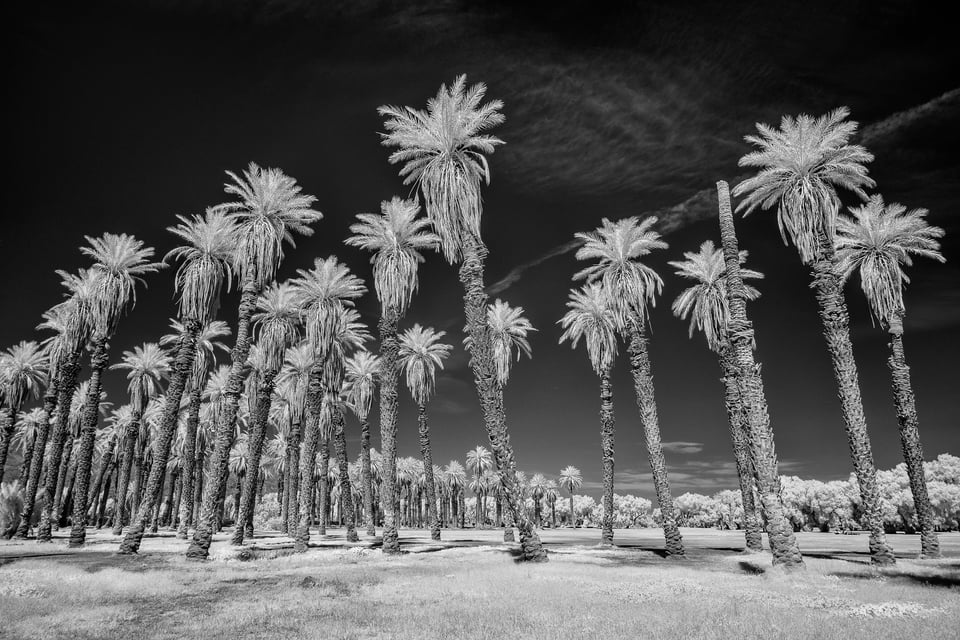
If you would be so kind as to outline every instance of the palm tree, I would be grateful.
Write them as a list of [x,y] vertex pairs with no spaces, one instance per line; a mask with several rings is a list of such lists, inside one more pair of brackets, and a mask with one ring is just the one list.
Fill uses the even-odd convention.
[[318,445],[323,434],[320,423],[322,418],[327,429],[335,422],[333,413],[343,384],[343,362],[347,350],[361,346],[366,337],[365,328],[357,321],[358,315],[353,308],[354,301],[368,291],[362,281],[335,257],[331,256],[325,260],[317,259],[312,270],[297,270],[299,278],[293,280],[306,329],[306,335],[313,351],[314,361],[310,371],[306,392],[305,430],[300,457],[298,496],[291,496],[290,504],[298,503],[298,522],[295,535],[295,549],[305,552],[309,538],[309,529],[315,483],[314,466]]
[[433,540],[440,540],[440,522],[436,509],[435,482],[426,405],[434,391],[436,368],[443,369],[443,360],[447,358],[452,350],[453,346],[439,341],[446,333],[416,324],[400,336],[398,367],[404,371],[407,387],[418,407],[419,439],[424,471],[427,500],[427,515]]
[[295,532],[297,527],[297,491],[299,476],[300,461],[299,457],[303,422],[306,408],[308,387],[311,371],[315,363],[314,352],[309,341],[302,341],[300,344],[287,350],[284,365],[277,377],[277,388],[289,408],[290,431],[287,435],[284,468],[284,492],[281,500],[287,533]]
[[0,411],[0,462],[0,483],[3,478],[3,472],[14,425],[12,417],[17,415],[26,399],[31,396],[37,399],[40,387],[48,385],[48,375],[49,359],[47,353],[35,341],[21,341],[0,354],[0,397],[4,406]]
[[545,496],[547,487],[547,479],[543,474],[537,473],[531,477],[530,482],[531,496],[533,500],[534,510],[534,520],[537,527],[542,527],[542,501]]
[[81,247],[81,252],[95,260],[91,270],[94,274],[97,287],[92,300],[91,317],[92,334],[90,363],[91,367],[90,384],[81,426],[81,438],[74,492],[74,508],[70,541],[70,547],[81,547],[86,539],[87,493],[89,489],[93,451],[98,419],[102,374],[109,360],[109,341],[115,332],[120,319],[136,302],[136,285],[143,282],[141,276],[155,272],[165,265],[148,261],[155,251],[132,236],[107,233],[98,238],[86,238],[91,247]]
[[556,529],[556,501],[559,496],[557,484],[553,479],[548,479],[545,486],[544,496],[551,509],[551,527]]
[[[259,380],[256,387],[256,401],[248,450],[249,466],[255,471],[259,469],[275,385],[276,378],[283,364],[287,348],[299,339],[300,310],[291,283],[284,282],[270,287],[257,299],[256,312],[253,316],[254,325],[259,331],[257,345],[263,361],[262,370],[257,370]],[[247,475],[246,481],[238,511],[239,515],[231,541],[235,546],[243,543],[244,525],[252,516],[255,503],[257,476],[255,472]]]
[[[560,339],[561,344],[566,340],[570,340],[572,348],[576,348],[579,340],[583,338],[593,370],[601,379],[600,405],[601,442],[603,475],[603,514],[601,544],[610,545],[613,541],[614,448],[614,434],[615,424],[613,402],[612,371],[617,351],[617,320],[614,301],[610,298],[610,290],[597,282],[570,292],[567,312],[559,322],[565,330]],[[572,494],[571,490],[571,515],[572,511]]]
[[400,173],[405,183],[415,185],[423,195],[427,215],[440,238],[441,249],[450,264],[460,263],[460,279],[465,291],[464,301],[471,365],[489,439],[512,514],[520,534],[523,557],[528,560],[547,561],[547,556],[525,512],[516,480],[516,467],[513,450],[509,443],[501,386],[496,379],[492,339],[486,320],[487,297],[484,288],[484,261],[488,252],[481,239],[480,224],[482,215],[481,180],[489,183],[490,173],[485,154],[491,154],[503,141],[484,132],[504,121],[499,99],[482,104],[487,88],[481,82],[467,89],[465,76],[459,76],[449,88],[443,85],[424,111],[407,107],[381,106],[377,111],[386,118],[383,145],[396,148],[388,160],[393,164],[402,163]]
[[[729,310],[725,263],[722,249],[716,248],[709,239],[701,245],[699,252],[684,252],[685,260],[669,262],[679,276],[697,283],[681,292],[674,302],[672,308],[674,315],[682,319],[690,318],[690,337],[696,329],[703,332],[710,350],[717,354],[724,374],[726,408],[740,486],[744,513],[745,544],[748,550],[762,551],[762,527],[755,510],[753,470],[744,424],[744,410],[738,386],[737,368],[729,337]],[[751,301],[757,299],[761,293],[755,288],[746,284],[743,289],[746,300]],[[741,268],[740,275],[743,279],[756,279],[764,277],[757,271]],[[740,251],[740,264],[745,261],[748,252]]]
[[752,326],[746,314],[747,289],[744,284],[740,266],[740,254],[735,231],[727,183],[719,180],[717,184],[721,238],[725,264],[727,299],[729,314],[728,335],[738,380],[737,389],[744,414],[745,434],[748,442],[774,564],[790,568],[803,567],[803,561],[792,526],[786,517],[781,497],[781,486],[773,432],[770,423],[760,366],[754,359],[754,340]]
[[234,255],[234,269],[240,281],[241,296],[235,346],[231,353],[232,363],[227,387],[226,400],[214,438],[214,449],[211,461],[212,472],[204,495],[199,521],[187,554],[191,559],[206,559],[212,538],[216,504],[227,480],[228,455],[232,440],[250,345],[250,323],[257,296],[273,280],[283,256],[283,242],[294,243],[292,234],[313,235],[309,225],[321,219],[321,214],[311,208],[316,198],[302,193],[295,180],[278,169],[263,169],[252,162],[242,177],[226,172],[233,182],[225,184],[225,192],[237,196],[238,201],[221,205],[221,209],[230,211],[237,222],[237,243]]
[[872,562],[891,565],[896,560],[885,538],[875,466],[861,398],[858,376],[849,330],[849,320],[834,246],[836,222],[839,210],[837,187],[843,187],[866,201],[864,189],[875,186],[865,165],[874,158],[864,147],[848,144],[858,124],[847,120],[849,110],[843,107],[817,118],[802,114],[796,118],[784,116],[779,130],[763,124],[756,125],[760,136],[747,136],[746,140],[759,149],[740,158],[739,166],[759,168],[758,174],[739,183],[733,190],[734,196],[745,196],[736,208],[746,215],[758,208],[766,210],[776,205],[778,222],[784,241],[790,240],[797,248],[803,263],[810,265],[821,319],[838,386],[849,445],[864,507],[866,523],[871,531],[869,544]]
[[676,521],[676,513],[670,489],[665,459],[662,449],[652,372],[648,352],[646,330],[648,305],[653,305],[662,287],[662,280],[653,269],[642,263],[641,259],[657,249],[664,249],[668,246],[651,227],[657,222],[656,217],[649,217],[642,221],[634,216],[615,222],[603,219],[602,226],[592,233],[579,233],[575,236],[585,243],[575,254],[578,260],[598,260],[594,264],[577,273],[574,279],[586,279],[588,283],[600,281],[608,291],[612,301],[619,332],[627,342],[637,401],[644,429],[646,442],[658,503],[661,510],[667,555],[684,555],[682,540]]
[[[419,202],[395,197],[391,200],[381,202],[381,214],[360,213],[350,229],[354,234],[345,243],[372,252],[374,286],[381,305],[380,334],[380,358],[383,363],[380,394],[381,432],[382,450],[386,476],[391,479],[396,473],[397,370],[397,325],[405,314],[418,287],[418,265],[424,261],[422,251],[436,249],[440,238],[430,231],[430,221],[417,217],[420,211]],[[399,547],[392,483],[385,484],[383,551],[387,553],[399,553]]]
[[913,391],[903,346],[903,321],[905,314],[903,287],[909,280],[902,268],[912,264],[912,255],[944,261],[938,240],[945,233],[941,228],[929,225],[926,221],[927,209],[908,210],[903,205],[895,203],[885,205],[881,196],[875,195],[863,206],[851,209],[854,218],[839,217],[837,221],[837,267],[843,279],[848,279],[855,271],[859,272],[862,289],[868,301],[873,317],[889,330],[891,355],[887,361],[892,373],[895,404],[897,409],[900,437],[921,534],[921,557],[940,557],[939,541],[937,536],[923,468],[923,456]]
[[464,490],[466,486],[466,471],[459,461],[455,460],[451,460],[444,468],[444,475],[447,477],[451,492],[451,508],[454,521],[457,521],[459,515],[460,528],[463,528],[464,508],[463,509],[464,495]]
[[380,374],[379,369],[379,358],[362,349],[345,361],[345,372],[347,385],[346,396],[348,406],[360,422],[361,430],[361,482],[363,505],[367,534],[371,536],[376,535],[374,515],[374,503],[371,470],[369,413]]
[[[121,362],[110,366],[111,370],[128,370],[128,391],[130,398],[131,415],[122,438],[121,461],[117,485],[118,502],[115,508],[113,531],[114,535],[120,535],[127,518],[126,499],[134,456],[134,446],[142,415],[150,399],[158,393],[161,381],[169,376],[170,357],[156,343],[145,343],[131,351],[125,351]],[[138,474],[142,471],[139,468],[132,471]]]
[[483,486],[480,480],[484,474],[488,473],[493,468],[494,462],[490,451],[481,445],[477,445],[476,447],[468,451],[466,455],[466,465],[468,470],[474,474],[474,478],[471,482],[471,488],[477,496],[477,518],[476,525],[478,529],[482,525],[481,512],[484,520],[486,515],[485,500],[484,495],[484,504],[481,511],[481,493],[483,493]]
[[36,407],[28,411],[18,412],[15,424],[15,430],[11,440],[15,447],[20,451],[22,462],[19,476],[20,486],[24,486],[27,482],[31,463],[33,458],[33,452],[37,445],[40,426],[45,419],[43,409]]
[[574,490],[579,489],[582,485],[582,478],[579,468],[569,465],[561,470],[558,484],[569,492],[570,508],[570,518],[571,526],[576,528],[577,524],[574,509]]

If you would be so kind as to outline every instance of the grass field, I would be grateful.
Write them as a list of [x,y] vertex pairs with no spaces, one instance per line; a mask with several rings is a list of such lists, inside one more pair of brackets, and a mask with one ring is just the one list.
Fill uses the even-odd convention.
[[50,545],[13,541],[0,543],[0,638],[225,638],[621,638],[958,638],[960,626],[960,534],[943,534],[944,560],[915,560],[920,544],[915,536],[890,536],[900,562],[895,568],[878,570],[869,566],[865,535],[799,534],[808,569],[788,576],[771,568],[768,554],[743,554],[742,532],[683,529],[689,557],[685,560],[664,559],[658,530],[617,530],[615,548],[598,548],[599,531],[560,529],[541,533],[551,553],[549,564],[522,564],[513,560],[517,545],[503,544],[501,531],[444,530],[444,544],[431,544],[425,531],[404,532],[405,553],[398,557],[382,556],[373,539],[349,548],[337,529],[304,555],[290,555],[285,538],[258,537],[242,562],[219,535],[210,562],[196,563],[184,560],[185,543],[166,535],[146,539],[139,557],[116,556],[118,538],[104,532],[90,534],[88,548],[68,551],[62,539]]

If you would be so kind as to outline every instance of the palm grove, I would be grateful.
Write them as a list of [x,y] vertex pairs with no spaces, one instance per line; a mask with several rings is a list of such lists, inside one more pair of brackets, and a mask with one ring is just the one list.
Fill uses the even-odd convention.
[[[351,541],[382,528],[384,552],[399,552],[399,526],[426,526],[438,540],[443,526],[466,525],[468,490],[475,524],[503,526],[506,541],[517,531],[524,560],[547,560],[536,529],[556,520],[557,504],[576,527],[574,492],[583,484],[579,470],[568,465],[555,480],[520,472],[509,439],[504,403],[512,363],[531,353],[524,309],[487,298],[483,276],[487,250],[481,236],[482,186],[490,181],[488,158],[503,141],[490,133],[504,118],[500,100],[484,102],[486,87],[459,77],[429,100],[425,109],[384,105],[382,142],[412,195],[382,202],[378,213],[359,213],[345,244],[369,253],[380,314],[376,342],[354,306],[369,287],[334,256],[319,258],[288,281],[275,280],[286,250],[322,220],[315,199],[282,171],[252,164],[240,174],[228,172],[227,201],[168,228],[181,244],[156,263],[153,249],[130,235],[103,234],[80,249],[92,262],[75,273],[60,272],[65,299],[46,311],[39,328],[51,333],[42,343],[23,341],[0,355],[0,471],[12,446],[23,452],[17,483],[3,488],[21,510],[8,534],[50,541],[53,529],[70,524],[70,546],[83,546],[88,526],[112,525],[123,553],[137,553],[146,529],[173,526],[191,558],[207,558],[214,533],[233,520],[232,544],[249,541],[269,476],[276,484],[277,525],[303,552],[316,526],[322,536],[334,510]],[[874,563],[895,562],[885,534],[878,484],[853,355],[843,284],[856,275],[876,321],[890,333],[889,366],[909,486],[925,556],[936,557],[939,551],[903,337],[905,267],[917,256],[943,261],[938,241],[943,231],[926,223],[926,212],[868,196],[870,152],[851,142],[857,127],[843,108],[820,117],[785,117],[778,128],[760,124],[740,165],[758,171],[732,188],[738,211],[774,210],[785,241],[792,242],[810,273],[841,402],[863,524]],[[663,290],[663,277],[643,261],[649,254],[668,249],[653,218],[628,217],[576,235],[583,268],[575,274],[559,342],[583,343],[599,384],[602,470],[601,542],[612,545],[615,525],[614,448],[613,376],[620,350],[626,350],[655,490],[656,514],[668,554],[683,556],[684,499],[674,500],[661,440],[647,317]],[[760,295],[757,273],[737,243],[729,187],[717,182],[721,245],[709,240],[671,264],[687,286],[673,302],[673,311],[716,354],[736,467],[746,547],[759,551],[766,532],[774,562],[791,568],[804,564],[784,492],[747,303]],[[488,442],[443,467],[433,464],[429,411],[437,373],[455,347],[443,341],[445,332],[417,325],[401,329],[407,310],[416,303],[419,266],[435,251],[457,268],[463,291],[465,341]],[[169,334],[118,356],[109,343],[155,272],[173,266],[178,309]],[[420,459],[397,457],[397,413],[402,385],[418,407]],[[114,409],[101,388],[107,367],[127,372],[129,400]],[[238,321],[233,328],[217,318],[222,295],[233,288],[239,292]],[[347,451],[348,417],[360,425],[360,452]],[[371,418],[378,395],[381,452],[371,447]],[[840,195],[855,196],[862,203],[842,212]],[[488,497],[494,497],[495,517],[488,517]]]

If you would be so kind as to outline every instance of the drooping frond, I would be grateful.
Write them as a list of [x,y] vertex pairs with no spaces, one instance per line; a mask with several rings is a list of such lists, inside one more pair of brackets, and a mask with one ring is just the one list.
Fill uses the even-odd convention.
[[225,184],[225,192],[238,197],[237,201],[224,204],[220,208],[231,212],[237,221],[237,242],[235,254],[235,269],[243,282],[254,281],[260,290],[274,279],[279,265],[283,258],[283,241],[295,246],[293,233],[308,237],[314,232],[309,226],[322,218],[322,214],[311,208],[317,200],[314,196],[303,194],[295,179],[274,168],[262,168],[252,162],[240,177],[230,171],[226,172],[232,181]]
[[305,409],[309,375],[314,363],[314,351],[309,342],[303,341],[296,345],[287,349],[284,364],[279,373],[276,380],[276,387],[279,393],[286,401],[289,407],[291,422],[299,424],[302,420]]
[[297,270],[299,277],[290,281],[295,290],[296,305],[300,307],[307,337],[317,354],[322,356],[331,345],[338,328],[339,317],[342,309],[353,306],[355,300],[365,294],[367,290],[362,280],[350,272],[347,266],[339,262],[335,256],[330,256],[325,260],[317,259],[312,270]]
[[444,255],[452,264],[460,259],[464,241],[470,237],[479,239],[482,208],[480,190],[481,180],[489,184],[490,172],[485,155],[492,153],[503,141],[484,132],[504,122],[502,101],[495,100],[482,104],[487,88],[482,82],[467,88],[465,75],[457,77],[451,86],[442,85],[435,97],[429,100],[425,110],[387,105],[378,108],[378,113],[386,118],[382,144],[395,149],[389,157],[390,164],[401,164],[400,174],[405,183],[418,186],[424,197],[427,215],[440,237]]
[[30,396],[35,398],[39,396],[40,388],[48,383],[48,373],[49,361],[45,351],[36,341],[22,341],[0,353],[0,396],[8,407],[15,408],[22,406],[23,402]]
[[358,222],[350,226],[350,230],[354,235],[348,238],[345,243],[374,253],[370,260],[373,265],[374,284],[379,301],[384,308],[394,307],[400,315],[404,314],[417,289],[418,281],[417,277],[418,265],[425,261],[421,251],[437,249],[439,237],[430,230],[431,222],[425,218],[418,218],[420,208],[417,200],[405,200],[395,196],[392,200],[381,202],[381,214],[362,213],[357,215]]
[[190,218],[178,215],[180,223],[167,229],[186,243],[168,252],[163,261],[179,260],[183,261],[176,274],[175,289],[180,295],[180,318],[193,319],[202,324],[207,324],[215,318],[218,309],[221,292],[225,282],[228,292],[232,284],[232,264],[234,260],[238,229],[233,217],[222,210],[208,208],[203,216],[195,215]]
[[527,338],[528,333],[536,331],[528,319],[523,316],[524,311],[523,307],[512,307],[504,301],[498,299],[488,307],[487,320],[490,329],[494,362],[496,367],[498,382],[504,386],[508,380],[515,353],[516,361],[520,360],[521,354],[525,354],[528,358],[532,358],[531,347]]
[[351,409],[360,420],[365,420],[369,414],[379,375],[379,358],[365,350],[359,350],[345,361],[345,376],[348,384],[347,401]]
[[560,486],[572,493],[575,489],[579,489],[582,485],[582,476],[580,471],[576,466],[569,465],[562,470],[558,481]]
[[93,311],[99,276],[92,270],[80,269],[76,275],[61,271],[56,272],[61,278],[61,283],[67,290],[67,300],[51,308],[43,314],[44,322],[38,325],[38,329],[55,331],[56,335],[43,341],[49,355],[51,371],[57,371],[70,355],[80,350],[88,340],[93,324]]
[[258,330],[257,344],[263,352],[264,364],[267,370],[277,371],[281,368],[287,347],[296,342],[299,337],[300,309],[294,286],[288,282],[270,285],[258,298],[252,318],[254,325]]
[[147,401],[158,392],[160,382],[168,376],[171,362],[169,355],[156,343],[146,343],[135,347],[133,351],[124,351],[121,362],[110,366],[111,370],[127,370],[128,388],[131,406],[142,410],[145,406]]
[[22,452],[26,452],[29,447],[32,447],[36,437],[40,423],[47,419],[44,411],[39,407],[37,407],[25,412],[22,411],[17,414],[14,426],[15,430],[12,443],[14,447]]
[[466,465],[469,470],[476,475],[481,475],[485,472],[493,468],[494,464],[491,452],[485,446],[478,445],[474,448],[469,450],[466,455]]
[[824,234],[826,242],[833,243],[839,207],[837,188],[841,187],[853,192],[863,200],[867,199],[864,189],[875,186],[865,165],[874,158],[863,146],[848,144],[857,129],[857,122],[848,120],[849,108],[841,107],[817,118],[804,114],[795,117],[783,116],[779,130],[760,122],[756,125],[759,135],[746,135],[745,140],[758,148],[739,159],[739,166],[760,169],[758,174],[739,183],[731,190],[734,196],[745,196],[736,208],[748,214],[758,208],[767,210],[777,206],[778,225],[784,242],[791,241],[797,248],[804,263],[808,263],[818,255],[819,236]]
[[[694,281],[696,284],[682,291],[671,306],[675,316],[682,319],[690,318],[689,334],[691,338],[695,330],[702,331],[711,350],[718,352],[726,340],[729,318],[729,309],[726,279],[726,268],[722,249],[714,246],[713,241],[707,240],[701,246],[699,252],[684,252],[685,260],[668,262],[680,277]],[[763,278],[762,274],[754,270],[741,268],[740,273],[743,280]],[[747,300],[755,300],[761,294],[755,287],[745,284],[744,288]],[[746,251],[740,251],[739,260],[742,266],[748,255]]]
[[850,208],[851,218],[841,216],[837,222],[837,270],[846,281],[855,271],[859,272],[862,289],[867,299],[873,316],[883,325],[888,325],[899,314],[904,313],[903,292],[904,284],[911,282],[902,267],[912,265],[912,255],[945,262],[938,239],[944,236],[943,229],[928,224],[926,220],[927,210],[920,208],[907,211],[906,207],[898,203],[885,204],[881,195],[874,195],[862,207]]
[[419,404],[426,404],[433,392],[436,369],[443,369],[443,360],[447,358],[452,350],[452,345],[439,342],[446,333],[416,324],[411,328],[406,330],[399,337],[398,367],[404,371],[407,386],[414,400]]
[[610,293],[601,283],[588,284],[577,290],[571,290],[567,304],[568,311],[559,322],[564,329],[560,342],[571,340],[571,345],[574,349],[583,337],[593,369],[599,376],[612,365],[617,353],[617,319],[614,311]]
[[656,297],[662,289],[663,281],[654,270],[640,261],[654,250],[667,248],[667,243],[660,239],[660,234],[650,229],[657,221],[657,217],[648,217],[641,221],[635,216],[612,222],[604,217],[601,227],[590,233],[578,233],[574,236],[585,243],[576,253],[577,260],[596,260],[597,262],[575,274],[574,280],[584,280],[588,283],[601,282],[610,293],[619,329],[624,329],[632,322],[643,324],[647,319],[647,305],[655,306]]

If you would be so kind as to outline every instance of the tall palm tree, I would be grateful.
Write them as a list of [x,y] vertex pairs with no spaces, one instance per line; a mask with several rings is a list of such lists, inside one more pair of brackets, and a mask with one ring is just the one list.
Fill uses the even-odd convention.
[[313,351],[314,361],[310,371],[306,392],[305,426],[299,467],[298,496],[291,496],[291,504],[298,503],[298,522],[295,534],[295,549],[305,552],[308,542],[315,482],[314,465],[319,443],[325,429],[321,429],[321,419],[327,428],[335,422],[334,415],[343,382],[343,362],[348,350],[361,346],[367,335],[365,329],[357,320],[358,315],[353,308],[354,301],[368,291],[362,281],[335,257],[331,256],[325,260],[317,259],[312,270],[297,270],[299,277],[293,281],[306,330],[306,335]]
[[281,499],[282,513],[285,517],[286,533],[295,532],[298,524],[297,491],[299,477],[301,436],[307,401],[307,394],[311,371],[315,363],[314,352],[310,342],[306,340],[287,350],[284,365],[277,377],[277,388],[289,409],[290,430],[287,435],[284,468],[284,492]]
[[74,506],[70,542],[71,547],[82,546],[85,540],[87,511],[87,493],[89,489],[93,451],[98,419],[102,375],[109,358],[109,341],[115,332],[120,319],[136,302],[136,283],[143,283],[141,276],[155,272],[164,264],[149,262],[155,251],[132,236],[107,233],[98,238],[86,237],[90,247],[81,247],[81,252],[95,260],[91,270],[94,274],[97,287],[93,297],[91,310],[92,328],[90,364],[91,368],[90,385],[82,419],[80,448],[77,460],[76,485],[74,492]]
[[897,411],[901,443],[921,533],[921,557],[940,557],[940,551],[923,466],[923,456],[918,427],[918,420],[913,391],[903,346],[903,321],[905,314],[903,287],[909,280],[902,268],[912,264],[912,256],[919,256],[944,262],[938,239],[944,235],[943,229],[927,224],[927,209],[908,210],[899,203],[885,204],[881,196],[875,195],[864,205],[850,210],[853,218],[840,217],[837,221],[837,263],[839,272],[845,281],[855,272],[859,273],[862,288],[874,318],[889,330],[891,352],[888,362],[892,374],[895,403]]
[[464,511],[463,507],[464,495],[467,478],[465,469],[459,461],[455,460],[451,460],[444,468],[444,474],[447,478],[451,491],[451,504],[452,516],[454,521],[459,521],[461,529],[463,526]]
[[433,540],[440,540],[440,522],[436,508],[435,482],[433,467],[429,428],[427,418],[426,405],[434,391],[436,370],[443,369],[443,361],[449,356],[453,346],[439,341],[446,333],[416,324],[400,336],[398,367],[404,371],[407,387],[418,407],[419,440],[424,471],[425,488],[427,497],[427,516]]
[[144,343],[133,350],[124,352],[121,362],[110,366],[111,370],[127,370],[128,388],[130,399],[131,415],[122,438],[121,460],[117,486],[117,494],[120,499],[115,507],[113,531],[114,535],[120,535],[128,515],[126,507],[126,499],[131,471],[138,474],[142,471],[133,467],[135,441],[142,415],[150,399],[158,393],[160,382],[168,376],[170,364],[170,357],[157,343]]
[[[345,243],[372,252],[374,287],[381,305],[380,334],[380,358],[383,364],[380,386],[381,442],[386,477],[391,478],[396,474],[397,370],[397,329],[399,321],[405,314],[418,287],[418,265],[424,261],[422,251],[437,249],[439,237],[430,231],[430,220],[418,217],[420,207],[418,201],[396,198],[381,202],[381,214],[360,213],[350,229],[353,234]],[[387,553],[399,553],[399,546],[392,483],[385,484],[383,551]]]
[[559,496],[558,487],[556,481],[552,479],[548,479],[544,491],[544,496],[551,511],[551,527],[556,529],[556,502]]
[[[672,305],[674,315],[682,319],[690,318],[690,337],[696,329],[702,332],[711,351],[717,354],[724,374],[726,408],[740,486],[744,513],[745,548],[754,551],[762,551],[762,528],[756,512],[753,471],[744,423],[744,410],[738,386],[737,366],[729,337],[729,310],[725,263],[722,249],[716,247],[709,239],[701,245],[699,252],[684,252],[685,260],[669,262],[679,276],[697,283],[681,292]],[[740,276],[744,279],[755,279],[764,277],[760,272],[740,267]],[[756,300],[761,294],[755,287],[744,285],[745,300]],[[740,251],[740,264],[745,261],[748,252]]]
[[371,465],[369,415],[380,374],[379,369],[379,358],[364,350],[360,351],[345,360],[345,371],[347,386],[347,404],[360,422],[361,430],[361,484],[365,522],[368,535],[372,536],[376,534],[374,515],[374,503]]
[[35,341],[21,341],[0,354],[0,396],[3,406],[0,410],[0,423],[0,483],[3,479],[3,473],[14,424],[12,417],[17,415],[26,399],[31,396],[37,399],[41,387],[49,384],[48,379],[49,356]]
[[797,248],[803,263],[810,266],[821,319],[838,386],[846,432],[863,503],[866,523],[871,531],[869,543],[872,561],[878,564],[890,564],[896,562],[892,550],[886,541],[874,461],[861,398],[858,374],[849,331],[849,320],[834,245],[839,206],[838,187],[845,188],[866,201],[864,189],[875,186],[865,165],[874,158],[863,146],[848,144],[857,129],[857,123],[847,120],[849,110],[843,107],[817,118],[806,115],[783,118],[779,130],[764,124],[757,124],[759,135],[745,138],[758,149],[739,159],[739,166],[759,168],[758,174],[739,183],[733,190],[733,196],[744,196],[736,208],[746,215],[758,208],[766,210],[776,206],[778,222],[784,241],[790,240]]
[[574,490],[579,489],[582,485],[582,478],[580,470],[572,465],[569,465],[561,470],[558,482],[561,488],[565,489],[569,492],[570,510],[570,518],[571,526],[576,528],[577,524],[574,509]]
[[547,556],[525,512],[516,480],[516,466],[513,450],[509,443],[501,386],[496,379],[492,340],[486,320],[487,296],[484,289],[484,261],[488,252],[479,234],[482,214],[481,181],[489,183],[490,173],[486,155],[491,154],[503,141],[485,132],[504,121],[501,100],[483,103],[487,87],[482,82],[468,88],[465,76],[458,76],[449,88],[443,85],[424,111],[408,107],[382,106],[377,111],[386,118],[383,145],[395,148],[388,161],[400,164],[405,183],[415,185],[423,195],[427,214],[441,240],[441,249],[450,264],[460,263],[460,279],[465,291],[464,301],[467,332],[471,338],[470,361],[489,439],[512,514],[520,534],[523,557],[528,560],[547,561]]
[[186,557],[205,560],[209,553],[217,502],[227,480],[227,466],[250,346],[250,324],[256,298],[274,278],[283,256],[283,241],[294,244],[293,234],[312,235],[310,225],[321,218],[321,214],[311,208],[317,199],[302,193],[295,180],[278,169],[263,169],[252,162],[242,176],[227,172],[232,182],[225,184],[225,192],[238,197],[237,201],[221,205],[222,209],[230,211],[237,223],[237,243],[234,255],[234,269],[239,279],[241,293],[235,346],[231,353],[231,369],[227,387],[226,400],[215,435],[211,466],[212,472],[204,494],[199,521]]
[[[477,497],[477,518],[476,525],[478,529],[485,519],[486,514],[485,501],[481,511],[481,495],[483,492],[483,486],[480,479],[493,468],[494,464],[493,457],[488,449],[480,444],[466,453],[466,466],[469,471],[474,474],[474,478],[471,482],[471,488],[475,493]],[[480,517],[482,512],[483,518]]]
[[[255,407],[247,452],[250,469],[259,470],[277,376],[283,365],[287,348],[299,339],[300,312],[292,284],[285,282],[269,287],[256,301],[257,310],[253,316],[254,326],[259,332],[257,345],[263,361],[262,369],[258,371]],[[242,501],[238,508],[239,517],[231,539],[231,544],[238,545],[243,542],[244,524],[253,514],[257,485],[257,472],[247,474],[242,496]]]
[[740,253],[735,231],[727,182],[717,181],[719,220],[725,267],[729,326],[728,337],[738,379],[737,390],[743,408],[746,436],[750,449],[755,476],[774,564],[790,568],[803,567],[803,561],[792,526],[786,517],[781,497],[781,486],[773,432],[770,423],[760,366],[754,359],[754,340],[752,326],[746,314],[747,289],[744,284],[740,266]]
[[[530,484],[531,496],[533,500],[534,512],[534,520],[537,527],[542,527],[542,503],[547,487],[547,479],[542,473],[535,473],[530,480]],[[607,538],[605,533],[604,538]]]
[[684,555],[682,540],[676,521],[676,512],[670,489],[665,459],[662,449],[660,432],[646,331],[648,305],[653,305],[662,287],[662,279],[653,269],[640,261],[656,249],[664,249],[668,246],[652,228],[657,220],[654,216],[640,221],[636,216],[613,222],[603,218],[602,226],[592,233],[579,233],[575,236],[585,244],[575,253],[578,260],[596,260],[597,262],[577,273],[574,279],[586,279],[588,283],[600,281],[608,291],[614,304],[614,311],[619,331],[627,343],[638,406],[644,429],[649,461],[651,466],[658,503],[661,510],[667,553],[671,555]]
[[[573,349],[583,338],[593,370],[600,378],[601,384],[600,401],[601,444],[603,475],[603,514],[601,544],[610,545],[613,541],[614,448],[614,436],[615,424],[613,403],[612,372],[617,350],[617,319],[609,289],[598,283],[594,283],[570,292],[567,312],[560,321],[564,330],[559,343],[569,340]],[[571,515],[572,511],[572,494],[571,490]]]

